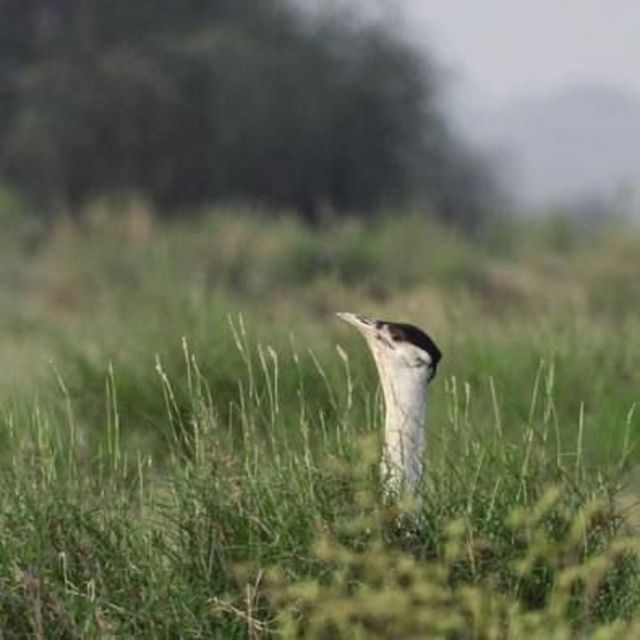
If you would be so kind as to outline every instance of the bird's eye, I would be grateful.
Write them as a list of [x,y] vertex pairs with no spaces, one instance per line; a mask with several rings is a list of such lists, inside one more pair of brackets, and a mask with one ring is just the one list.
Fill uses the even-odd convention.
[[402,332],[394,328],[389,330],[389,334],[391,339],[395,342],[398,342],[404,339]]

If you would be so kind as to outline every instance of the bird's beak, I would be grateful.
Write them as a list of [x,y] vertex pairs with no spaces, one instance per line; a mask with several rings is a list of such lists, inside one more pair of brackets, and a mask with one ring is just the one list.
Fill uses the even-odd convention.
[[370,318],[361,315],[348,312],[338,312],[337,317],[354,327],[364,335],[370,334],[376,327],[376,321]]

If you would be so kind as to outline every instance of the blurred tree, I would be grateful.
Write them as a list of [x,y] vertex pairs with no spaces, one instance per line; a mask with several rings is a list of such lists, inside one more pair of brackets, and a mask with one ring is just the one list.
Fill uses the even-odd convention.
[[294,208],[313,221],[325,210],[370,212],[382,205],[423,198],[449,218],[476,221],[493,201],[492,185],[483,165],[475,160],[453,139],[437,109],[435,72],[397,36],[379,27],[361,25],[338,15],[311,23],[280,0],[0,0],[0,171],[4,179],[53,209],[78,210],[85,201],[111,191],[132,191],[146,195],[168,212],[177,205],[201,203],[212,199],[242,197]]

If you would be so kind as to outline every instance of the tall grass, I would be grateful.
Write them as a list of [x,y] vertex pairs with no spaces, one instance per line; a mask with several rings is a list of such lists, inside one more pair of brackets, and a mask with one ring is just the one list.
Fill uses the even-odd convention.
[[[621,622],[637,605],[636,541],[619,492],[619,474],[595,475],[585,471],[582,431],[560,449],[552,419],[554,394],[552,372],[541,370],[531,402],[530,419],[518,443],[505,440],[498,401],[492,431],[476,426],[472,388],[461,392],[452,378],[441,389],[449,419],[434,429],[429,475],[418,505],[384,506],[375,476],[380,420],[376,397],[355,391],[348,356],[335,357],[342,384],[331,385],[322,366],[300,375],[293,390],[299,408],[292,414],[282,415],[281,354],[253,344],[240,323],[231,328],[243,367],[238,369],[236,396],[229,407],[220,406],[189,345],[184,342],[182,380],[173,380],[158,360],[159,397],[165,408],[168,459],[159,466],[149,454],[124,449],[117,374],[109,369],[105,379],[103,440],[93,448],[84,440],[71,402],[65,418],[49,415],[44,408],[5,412],[3,425],[11,457],[2,468],[0,567],[2,628],[11,636],[261,637],[279,629],[292,637],[407,637],[418,634],[464,637],[501,637],[499,633],[568,632],[600,628],[631,629]],[[308,375],[325,385],[321,407],[311,405],[304,386]],[[178,401],[177,385],[185,384],[184,405]]]
[[[389,637],[514,638],[633,637],[639,594],[634,471],[637,459],[638,341],[633,297],[619,314],[597,302],[625,276],[632,233],[579,239],[561,253],[532,232],[526,237],[497,234],[476,245],[420,218],[390,219],[366,230],[353,224],[314,234],[285,218],[254,221],[229,214],[159,230],[143,211],[112,221],[95,214],[85,229],[64,225],[43,241],[15,230],[4,254],[0,343],[4,371],[0,383],[0,628],[4,637],[309,637],[314,638]],[[377,473],[382,402],[365,348],[331,319],[341,308],[412,320],[431,332],[446,355],[431,394],[428,476],[416,503],[386,504],[379,495]]]

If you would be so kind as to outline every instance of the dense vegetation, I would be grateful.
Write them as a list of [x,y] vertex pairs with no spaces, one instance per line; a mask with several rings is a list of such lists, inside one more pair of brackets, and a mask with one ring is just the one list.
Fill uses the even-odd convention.
[[145,0],[8,0],[0,4],[0,179],[49,214],[65,210],[77,212],[93,198],[125,192],[150,200],[167,213],[184,206],[233,199],[290,207],[310,219],[347,212],[370,213],[383,204],[420,200],[450,218],[476,223],[494,202],[495,191],[485,166],[465,149],[450,131],[439,110],[437,73],[394,32],[333,13],[311,21],[281,0],[217,0],[213,1]]
[[[61,217],[46,239],[27,220],[7,222],[0,233],[2,287],[0,291],[0,628],[6,637],[87,638],[131,637],[236,638],[250,637],[378,638],[633,638],[636,632],[639,583],[636,497],[638,368],[637,230],[614,229],[595,235],[579,234],[563,221],[501,227],[474,243],[424,217],[385,217],[369,228],[354,220],[313,232],[293,219],[239,211],[217,211],[195,223],[158,223],[148,210],[136,204],[117,213],[95,205],[80,226]],[[375,476],[381,408],[373,368],[361,341],[332,316],[341,308],[413,321],[431,332],[445,355],[432,391],[430,472],[418,505],[383,506]]]

